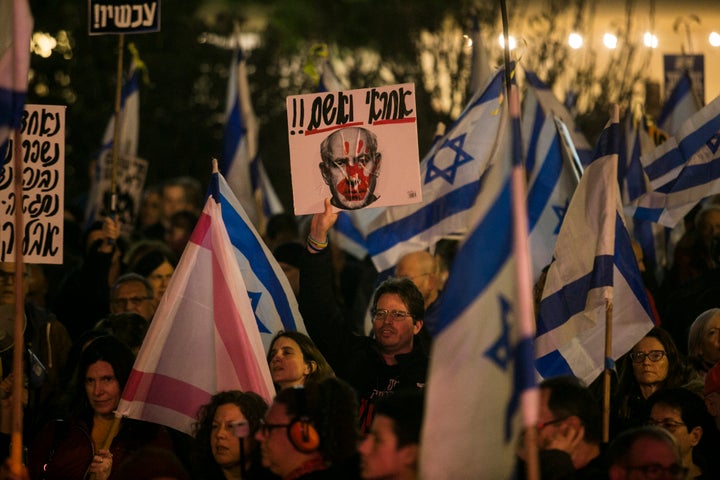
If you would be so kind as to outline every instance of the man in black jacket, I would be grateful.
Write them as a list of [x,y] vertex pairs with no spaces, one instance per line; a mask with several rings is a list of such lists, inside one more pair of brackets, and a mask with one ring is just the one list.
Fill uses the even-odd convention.
[[373,338],[355,335],[343,316],[335,297],[331,258],[328,246],[327,235],[337,217],[327,200],[325,212],[313,216],[307,247],[300,269],[300,284],[299,305],[308,333],[320,349],[338,376],[352,385],[357,392],[360,405],[361,430],[366,433],[373,418],[373,405],[379,399],[405,389],[423,389],[427,373],[428,355],[414,339],[423,327],[424,297],[410,279],[388,279],[377,288],[372,299]]

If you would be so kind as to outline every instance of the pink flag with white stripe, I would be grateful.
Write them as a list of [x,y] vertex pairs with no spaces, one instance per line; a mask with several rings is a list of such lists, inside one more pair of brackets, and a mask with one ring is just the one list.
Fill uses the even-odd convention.
[[222,218],[220,205],[210,197],[159,306],[122,395],[117,414],[128,417],[162,424],[189,434],[198,409],[216,392],[233,389],[252,391],[270,401],[275,393],[265,355],[264,349],[249,297]]

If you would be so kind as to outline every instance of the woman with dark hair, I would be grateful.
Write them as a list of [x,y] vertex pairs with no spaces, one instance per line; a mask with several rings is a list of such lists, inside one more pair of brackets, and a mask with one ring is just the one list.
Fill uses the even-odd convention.
[[268,407],[266,402],[258,395],[252,392],[243,392],[234,390],[217,393],[211,398],[210,402],[199,409],[194,429],[194,434],[201,459],[195,464],[202,467],[192,478],[205,478],[209,480],[254,479],[276,478],[262,466],[259,445],[254,436],[260,427],[261,421]]
[[115,479],[114,471],[128,455],[147,445],[171,449],[172,443],[167,432],[157,425],[124,418],[117,433],[113,428],[116,409],[134,362],[134,356],[128,347],[113,336],[101,336],[91,341],[82,351],[64,402],[64,414],[61,420],[51,421],[36,437],[28,452],[28,465],[31,479],[80,479],[91,473],[95,480]]
[[334,372],[322,354],[308,335],[294,331],[279,331],[271,341],[267,357],[273,382],[277,390],[281,390],[285,388],[305,385],[309,383],[322,381],[326,378],[334,376]]
[[279,392],[271,404],[255,437],[260,442],[263,465],[285,480],[290,479],[296,480],[349,479],[359,478],[359,466],[356,448],[359,437],[357,412],[358,408],[355,392],[349,384],[335,377],[330,377],[320,382],[309,384],[305,387],[287,388]]
[[641,425],[647,417],[647,399],[655,392],[663,388],[678,387],[688,384],[689,378],[689,369],[668,332],[658,327],[654,327],[621,359],[620,376],[615,402],[615,433],[633,427]]
[[173,253],[167,248],[156,248],[147,252],[140,257],[129,267],[129,271],[140,275],[146,278],[153,288],[156,305],[159,305],[161,299],[177,266],[177,259]]

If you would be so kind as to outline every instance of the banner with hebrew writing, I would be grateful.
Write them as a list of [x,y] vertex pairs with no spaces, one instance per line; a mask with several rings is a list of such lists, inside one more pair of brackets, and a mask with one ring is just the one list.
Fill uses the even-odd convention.
[[88,0],[88,35],[123,34],[151,33],[160,31],[160,0]]
[[[63,240],[65,152],[65,106],[47,105],[25,105],[20,128],[20,152],[22,161],[23,197],[22,201],[23,217],[23,255],[25,263],[63,264]],[[16,200],[14,182],[17,174],[14,157],[17,138],[15,130],[11,135],[5,164],[0,173],[0,262],[15,262],[16,235],[15,210],[20,204]]]
[[415,203],[422,201],[417,132],[415,91],[414,84],[409,83],[382,87],[291,96],[286,97],[294,209],[296,215],[323,212],[324,199],[330,197],[332,205],[339,209],[345,210]]

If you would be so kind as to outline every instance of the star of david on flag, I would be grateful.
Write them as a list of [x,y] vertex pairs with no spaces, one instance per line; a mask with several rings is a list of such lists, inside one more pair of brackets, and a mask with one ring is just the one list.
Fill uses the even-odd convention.
[[403,254],[432,247],[437,240],[447,235],[467,231],[468,221],[467,213],[474,203],[480,189],[482,175],[492,157],[497,154],[498,147],[497,138],[500,122],[501,89],[504,69],[500,69],[489,78],[484,88],[477,91],[457,120],[444,136],[436,141],[421,162],[421,178],[425,180],[422,189],[422,203],[387,208],[369,223],[366,232],[366,247],[378,271],[383,272],[392,268]]

